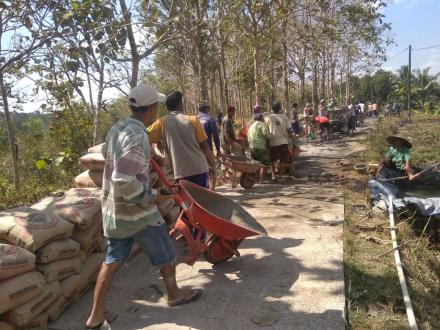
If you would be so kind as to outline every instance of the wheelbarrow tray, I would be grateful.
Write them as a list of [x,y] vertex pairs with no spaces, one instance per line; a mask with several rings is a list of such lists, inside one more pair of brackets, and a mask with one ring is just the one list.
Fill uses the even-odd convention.
[[229,155],[224,157],[230,162],[232,169],[244,173],[253,173],[257,172],[260,168],[264,167],[264,165],[257,161],[251,161],[244,156],[239,156]]
[[247,237],[257,235],[267,235],[266,230],[257,222],[258,221],[239,205],[232,200],[226,197],[204,188],[185,180],[179,180],[179,193],[187,208],[186,212],[192,222],[195,222],[196,227],[200,227],[216,235],[229,240],[241,240]]

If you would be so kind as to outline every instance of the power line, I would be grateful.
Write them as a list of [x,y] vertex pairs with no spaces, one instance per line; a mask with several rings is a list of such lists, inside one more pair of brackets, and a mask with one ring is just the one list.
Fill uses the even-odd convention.
[[414,49],[411,50],[416,51],[430,49],[440,47],[440,44],[437,45],[426,47]]
[[408,50],[408,47],[406,48],[400,52],[389,57],[388,57],[387,61],[389,61],[391,59],[400,55]]

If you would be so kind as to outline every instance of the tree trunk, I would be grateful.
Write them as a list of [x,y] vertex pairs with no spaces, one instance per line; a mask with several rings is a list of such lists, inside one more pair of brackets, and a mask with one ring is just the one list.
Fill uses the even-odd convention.
[[196,12],[196,20],[197,18],[196,27],[196,35],[195,33],[196,41],[195,39],[197,49],[198,61],[198,66],[200,81],[200,95],[201,99],[206,100],[209,98],[207,84],[207,79],[205,57],[204,43],[203,41],[202,28],[203,16],[201,10],[199,1],[194,1]]
[[97,105],[95,110],[94,123],[93,144],[94,145],[96,145],[101,141],[100,136],[100,131],[99,127],[100,123],[100,113],[102,110],[103,97],[104,87],[104,68],[105,64],[103,55],[101,57],[100,61],[99,82],[98,86]]
[[253,37],[253,58],[254,70],[255,92],[255,98],[256,104],[261,104],[261,77],[260,56],[260,52],[258,36],[257,31],[257,26],[255,26],[254,25],[252,39]]
[[347,65],[346,84],[346,93],[345,97],[346,103],[347,105],[349,103],[351,88],[350,89],[351,71],[351,64],[350,49],[348,49],[347,60]]
[[284,107],[287,112],[290,109],[289,100],[289,89],[288,70],[288,66],[287,61],[288,51],[287,46],[285,41],[284,40],[282,44],[283,48],[283,64],[282,62],[283,68],[283,73],[284,93]]
[[228,105],[229,104],[229,100],[228,81],[228,75],[227,77],[224,49],[223,35],[220,32],[220,60],[221,68],[223,76],[224,90],[224,107]]
[[312,85],[312,90],[313,108],[316,113],[317,108],[318,96],[318,74],[317,59],[315,56],[313,60]]
[[18,167],[18,146],[16,140],[15,132],[12,123],[9,110],[8,98],[6,88],[4,81],[3,72],[0,72],[0,87],[2,96],[4,115],[7,134],[10,147],[11,156],[12,160],[12,165],[14,177],[14,185],[16,190],[20,189],[19,188],[20,182]]
[[124,22],[126,26],[127,34],[131,52],[132,62],[132,72],[130,82],[130,87],[136,87],[138,79],[139,71],[140,58],[131,23],[131,14],[127,8],[125,0],[119,0],[123,16]]

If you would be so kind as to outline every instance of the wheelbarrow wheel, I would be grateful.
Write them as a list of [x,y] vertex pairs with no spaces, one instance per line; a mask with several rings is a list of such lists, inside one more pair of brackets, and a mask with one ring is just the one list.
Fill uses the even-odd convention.
[[[204,255],[205,259],[209,262],[213,264],[219,264],[223,263],[231,258],[234,254],[232,251],[222,244],[222,242],[218,236],[215,236],[209,244],[207,249],[205,250]],[[236,249],[241,242],[242,241],[227,241],[232,249]]]
[[241,173],[240,178],[240,185],[245,189],[249,189],[253,187],[256,182],[256,173]]

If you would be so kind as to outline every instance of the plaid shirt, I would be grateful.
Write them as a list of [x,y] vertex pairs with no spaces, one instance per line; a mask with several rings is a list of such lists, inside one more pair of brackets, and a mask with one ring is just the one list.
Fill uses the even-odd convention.
[[154,203],[155,191],[149,187],[149,164],[151,153],[148,137],[144,125],[136,119],[129,118],[120,121],[111,128],[107,136],[106,141],[102,149],[102,153],[105,159],[105,165],[103,179],[103,198],[102,205],[104,236],[121,239],[132,236],[148,225],[160,225],[164,222]]

